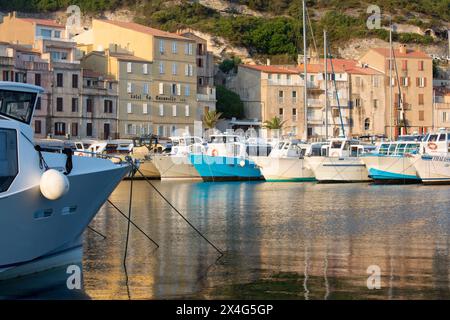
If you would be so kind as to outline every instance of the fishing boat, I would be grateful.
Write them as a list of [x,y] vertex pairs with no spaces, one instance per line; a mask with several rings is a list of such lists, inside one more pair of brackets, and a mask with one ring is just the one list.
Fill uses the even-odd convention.
[[227,181],[250,180],[261,180],[263,177],[259,168],[254,161],[249,158],[247,152],[247,145],[240,136],[231,134],[216,134],[210,136],[208,143],[206,152],[193,152],[189,154],[190,161],[204,181]]
[[322,182],[362,182],[371,181],[366,167],[364,163],[361,159],[361,155],[367,153],[370,146],[361,145],[359,141],[357,140],[346,138],[332,138],[327,145],[322,146],[321,156],[315,157],[304,157],[308,165],[312,170],[317,181]]
[[305,144],[298,140],[285,140],[277,143],[271,152],[268,157],[256,157],[252,158],[259,167],[266,181],[275,182],[290,182],[315,181],[314,173],[306,163],[304,156],[308,155],[312,156],[320,154],[322,143]]
[[65,149],[63,153],[45,152],[35,146],[31,122],[38,95],[43,92],[42,88],[27,84],[8,82],[0,82],[0,279],[12,278],[71,263],[81,263],[82,251],[82,236],[85,229],[112,192],[130,169],[128,162],[115,164],[108,160],[86,157],[73,156],[73,150]]
[[411,156],[418,153],[420,142],[418,141],[405,141],[400,137],[398,141],[388,142],[381,142],[379,144],[374,152],[361,157],[361,159],[365,164],[369,174],[369,177],[378,183],[417,183],[421,181],[417,174],[414,164],[414,158]]
[[192,152],[203,152],[205,148],[203,144],[202,138],[194,136],[179,136],[175,137],[170,137],[170,148],[165,152],[153,156],[152,161],[158,170],[162,180],[175,179],[188,179],[201,180],[201,178],[195,167],[191,163],[189,159],[189,154]]
[[424,184],[450,184],[450,132],[442,128],[437,132],[427,134],[421,142],[419,150],[420,154],[414,156],[414,166],[420,179],[421,179]]
[[135,177],[139,178],[143,175],[145,178],[152,179],[160,179],[160,173],[151,158],[157,153],[162,153],[162,147],[158,141],[158,137],[154,135],[147,135],[145,136],[137,137],[133,139],[134,146],[132,152],[131,156],[135,159],[139,161],[139,173]]

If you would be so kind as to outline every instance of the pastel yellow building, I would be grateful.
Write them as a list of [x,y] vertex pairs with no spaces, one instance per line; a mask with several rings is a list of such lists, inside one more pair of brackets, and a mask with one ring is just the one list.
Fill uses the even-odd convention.
[[[194,120],[201,120],[204,111],[197,106],[197,91],[196,42],[182,36],[133,23],[94,19],[92,23],[92,28],[74,38],[80,49],[85,51],[87,55],[83,60],[83,65],[90,69],[101,72],[105,71],[119,81],[119,129],[122,138],[151,132],[163,136],[173,135],[176,130],[193,132]],[[94,57],[102,54],[104,58]]]

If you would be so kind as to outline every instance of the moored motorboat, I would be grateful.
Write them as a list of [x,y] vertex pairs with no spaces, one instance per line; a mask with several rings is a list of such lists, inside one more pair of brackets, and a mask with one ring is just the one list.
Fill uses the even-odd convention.
[[208,146],[206,152],[192,152],[189,156],[190,161],[198,172],[201,177],[204,181],[228,181],[251,180],[262,180],[263,177],[259,168],[254,161],[249,158],[247,152],[247,146],[239,136],[230,134],[218,134],[211,135],[208,141]]
[[412,155],[418,153],[420,142],[414,141],[400,141],[386,142],[382,142],[379,144],[374,152],[361,157],[361,159],[366,166],[370,177],[376,182],[381,183],[417,183],[421,181],[417,174],[414,164],[414,158]]
[[420,145],[420,154],[414,156],[414,165],[418,175],[424,184],[450,184],[450,131],[441,128],[438,132],[430,133],[425,136]]
[[168,152],[160,154],[156,154],[152,156],[152,161],[158,170],[162,180],[177,179],[202,180],[197,170],[191,163],[188,156],[190,152],[204,152],[203,140],[199,137],[191,136],[180,136],[178,137],[170,137],[171,145],[170,149]]
[[322,156],[310,157],[305,157],[306,160],[309,167],[313,170],[316,180],[320,182],[364,182],[371,181],[366,166],[361,160],[360,156],[366,153],[366,147],[357,140],[345,138],[334,138],[326,145],[322,146]]
[[65,149],[63,153],[45,152],[34,144],[33,131],[30,125],[38,94],[42,92],[42,88],[30,85],[7,82],[0,82],[0,279],[11,278],[52,268],[63,264],[79,262],[82,254],[82,234],[105,201],[130,169],[130,165],[126,163],[115,164],[108,160],[86,157],[73,156],[73,150]]

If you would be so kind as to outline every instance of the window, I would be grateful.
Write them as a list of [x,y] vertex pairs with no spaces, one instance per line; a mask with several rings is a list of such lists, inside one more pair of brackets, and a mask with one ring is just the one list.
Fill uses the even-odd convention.
[[189,64],[188,67],[188,74],[189,76],[193,76],[193,65]]
[[61,97],[57,97],[56,102],[56,111],[58,112],[62,112],[63,110],[63,98]]
[[355,76],[355,86],[357,87],[361,87],[362,83],[361,82],[361,77],[357,76],[356,78]]
[[78,74],[73,74],[72,77],[72,88],[78,88]]
[[357,107],[361,107],[361,99],[360,98],[356,98],[355,101],[355,106]]
[[37,73],[35,75],[35,85],[40,86],[41,86],[41,74]]
[[66,124],[62,122],[56,122],[55,125],[55,135],[62,136],[64,136],[66,133]]
[[143,93],[145,94],[149,94],[149,85],[146,83],[144,83],[143,88]]
[[113,101],[111,100],[104,100],[104,113],[113,113]]
[[190,116],[190,106],[189,105],[185,105],[185,116],[188,117]]
[[402,71],[407,71],[408,67],[408,61],[406,60],[402,60]]
[[332,110],[332,114],[333,118],[337,118],[340,117],[340,113],[338,108],[333,108]]
[[34,125],[34,127],[35,131],[34,129],[35,134],[40,134],[42,133],[42,129],[41,120],[35,120]]
[[173,41],[172,44],[172,53],[176,54],[177,52],[177,42]]
[[159,83],[159,94],[162,94],[160,95],[164,94],[164,83]]
[[91,113],[93,108],[93,100],[91,98],[87,98],[86,101],[86,111],[87,113]]
[[164,106],[165,105],[161,104],[159,106],[159,116],[162,116],[160,117],[164,116]]
[[145,103],[143,105],[143,114],[148,114],[148,105],[149,104]]
[[164,40],[160,39],[162,40],[159,40],[159,50],[161,54],[164,53]]
[[71,126],[71,136],[73,137],[77,137],[78,135],[78,124],[76,123],[72,123]]
[[171,84],[171,95],[176,95],[177,91],[177,85],[175,84]]
[[130,103],[127,103],[127,113],[130,114],[132,113],[132,103],[128,102]]
[[57,87],[63,87],[63,74],[61,73],[57,73]]
[[417,78],[416,79],[416,83],[417,87],[424,88],[422,87],[426,87],[426,78],[424,77],[419,77]]
[[52,36],[52,31],[49,29],[41,29],[40,32],[41,37],[47,38],[51,38]]
[[424,61],[418,61],[418,69],[419,71],[423,71],[424,69]]
[[186,85],[185,86],[185,96],[190,96],[190,85],[188,84]]
[[193,45],[194,44],[190,43],[188,45],[188,54],[191,55],[193,54]]
[[292,91],[292,101],[293,103],[297,102],[297,91]]
[[36,102],[36,106],[35,109],[37,110],[41,110],[41,97],[38,97]]
[[59,31],[55,30],[54,33],[54,38],[61,38],[61,31]]
[[278,102],[283,102],[284,95],[284,91],[280,90],[278,93]]
[[379,101],[376,99],[374,99],[373,102],[373,106],[375,109],[378,108],[379,104]]
[[189,66],[187,63],[185,66],[185,76],[189,76]]
[[0,131],[0,192],[4,192],[8,190],[18,173],[18,166],[17,143],[17,134],[16,130],[10,129],[5,129],[1,128]]
[[424,105],[424,94],[419,94],[418,97],[419,105]]
[[160,62],[159,65],[159,72],[160,74],[164,74],[164,62]]
[[164,126],[160,125],[159,124],[157,132],[158,136],[164,136],[165,134]]
[[132,71],[132,64],[133,63],[129,62],[127,64],[127,73],[131,73]]
[[364,130],[370,130],[370,119],[368,118],[366,118],[364,122]]
[[297,110],[298,109],[294,108],[292,110],[292,120],[295,121],[297,120]]
[[425,111],[421,110],[419,112],[419,121],[424,121],[424,112]]
[[283,108],[279,108],[279,116],[282,117],[284,112],[284,109]]
[[87,123],[86,126],[86,134],[88,137],[92,137],[93,133],[93,130],[92,123]]
[[197,67],[202,68],[203,66],[203,59],[202,58],[198,58],[197,61]]
[[172,116],[175,117],[177,116],[177,107],[178,106],[174,105],[172,107]]
[[409,77],[401,77],[400,80],[401,80],[401,84],[402,86],[407,87],[409,86]]
[[373,76],[372,81],[373,87],[379,87],[379,77],[377,76]]
[[181,94],[181,84],[177,84],[176,87],[176,93],[179,97]]
[[172,65],[172,74],[175,75],[177,74],[177,64],[175,61]]
[[72,112],[77,112],[78,110],[78,98],[72,98]]
[[133,83],[129,82],[127,84],[127,93],[132,93],[132,84]]
[[148,64],[143,64],[142,69],[143,67],[143,74],[148,74]]

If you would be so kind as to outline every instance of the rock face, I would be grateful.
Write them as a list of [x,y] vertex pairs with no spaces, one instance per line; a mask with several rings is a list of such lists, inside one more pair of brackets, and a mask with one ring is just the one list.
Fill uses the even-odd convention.
[[219,12],[223,15],[236,14],[250,15],[259,17],[264,16],[262,13],[253,10],[244,5],[237,4],[219,0],[197,0],[197,2],[204,6],[215,10]]

